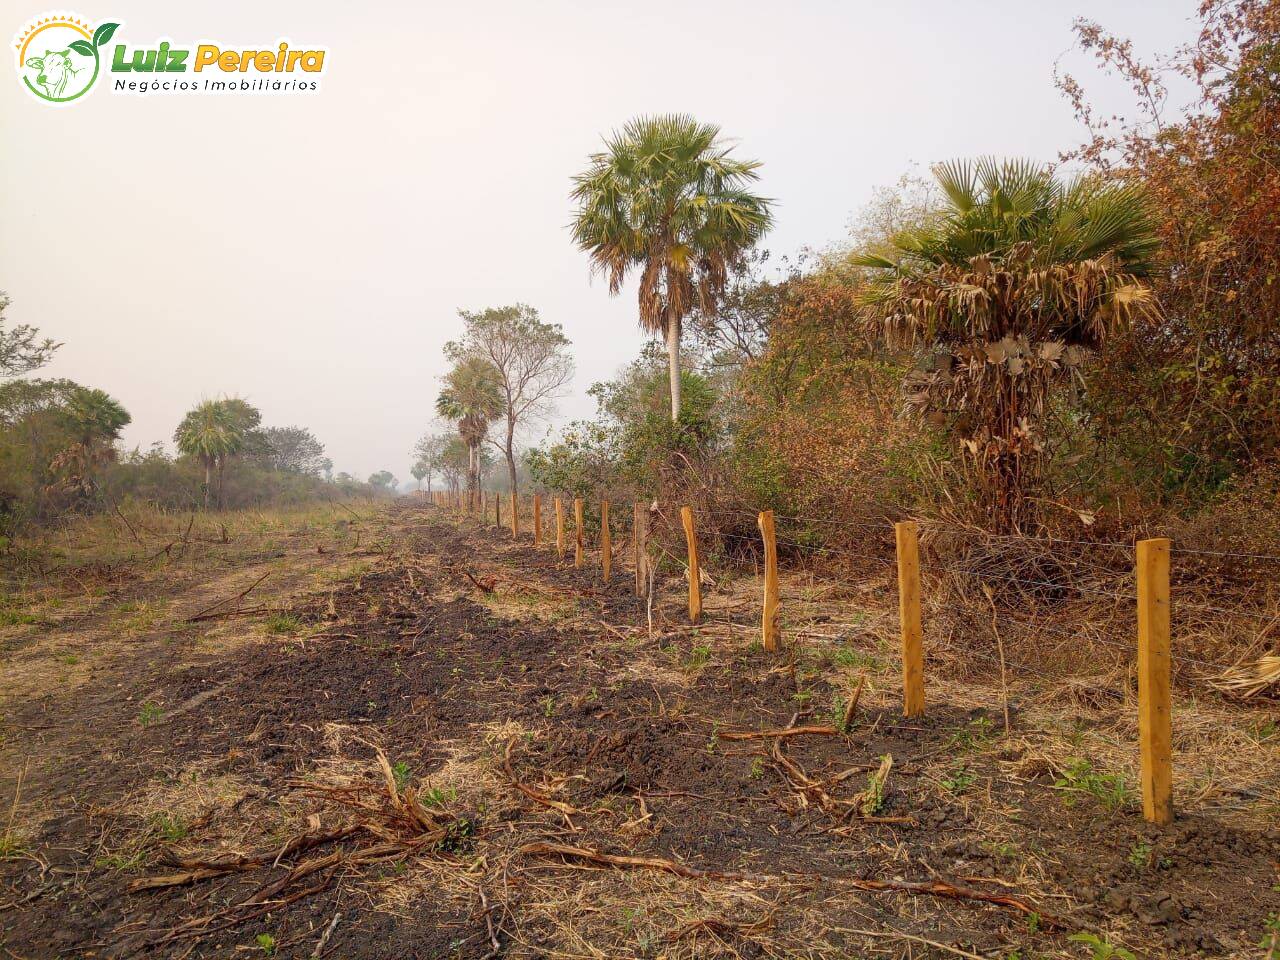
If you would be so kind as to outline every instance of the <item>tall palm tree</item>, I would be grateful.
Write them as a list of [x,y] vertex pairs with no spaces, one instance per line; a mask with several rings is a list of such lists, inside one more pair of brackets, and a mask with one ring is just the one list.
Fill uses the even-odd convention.
[[747,186],[758,178],[759,162],[735,159],[716,125],[700,123],[685,114],[634,118],[606,141],[607,150],[591,155],[587,171],[575,177],[572,195],[579,205],[571,228],[576,244],[590,255],[594,268],[608,277],[610,292],[617,295],[630,271],[639,271],[639,322],[644,331],[665,336],[668,353],[672,421],[678,421],[680,410],[680,344],[682,323],[694,307],[713,315],[733,265],[772,225],[769,201],[748,191]]
[[439,394],[436,405],[438,414],[445,419],[456,423],[459,436],[466,445],[468,452],[468,485],[469,497],[473,506],[479,487],[481,458],[480,447],[487,436],[491,423],[504,413],[505,403],[497,371],[490,362],[477,357],[465,357],[456,363],[445,378],[445,386]]
[[1062,181],[1032,162],[985,160],[944,164],[933,170],[948,201],[944,210],[920,227],[898,234],[886,254],[865,254],[854,261],[871,270],[862,298],[871,331],[899,342],[924,347],[935,356],[907,379],[908,401],[921,410],[953,416],[966,459],[979,475],[983,502],[998,526],[1015,529],[1031,518],[1026,490],[1039,470],[1046,403],[1055,385],[1080,377],[1081,364],[1105,345],[1110,333],[1136,315],[1155,309],[1146,278],[1153,269],[1159,242],[1142,188],[1127,182],[1086,177]]
[[67,398],[64,411],[72,436],[72,443],[55,458],[51,466],[64,474],[63,484],[70,489],[85,494],[91,494],[96,487],[94,475],[99,468],[115,460],[116,452],[114,444],[119,438],[121,430],[131,422],[131,416],[118,401],[102,390],[73,386]]
[[204,492],[204,509],[208,508],[214,468],[220,469],[226,459],[242,449],[246,439],[245,421],[240,410],[225,400],[205,400],[188,412],[175,431],[174,440],[180,453],[197,459],[205,468]]

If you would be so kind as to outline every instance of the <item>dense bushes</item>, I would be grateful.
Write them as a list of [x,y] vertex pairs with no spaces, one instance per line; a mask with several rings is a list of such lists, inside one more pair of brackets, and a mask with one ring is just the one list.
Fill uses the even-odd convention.
[[[811,532],[825,543],[851,536],[860,521],[882,522],[906,515],[938,517],[989,530],[1006,525],[1040,535],[1128,537],[1139,531],[1176,528],[1206,545],[1249,517],[1275,475],[1280,442],[1280,306],[1280,9],[1272,2],[1205,3],[1200,43],[1170,63],[1199,84],[1203,98],[1181,121],[1152,125],[1147,116],[1108,130],[1093,121],[1082,88],[1069,77],[1061,82],[1096,136],[1075,158],[1093,167],[1097,180],[1058,188],[1031,166],[1011,167],[997,189],[958,190],[953,176],[943,194],[909,178],[879,197],[854,227],[848,247],[765,276],[766,255],[744,260],[713,314],[693,316],[680,424],[662,424],[659,356],[651,350],[615,380],[592,388],[601,409],[596,420],[572,425],[558,442],[529,455],[541,483],[569,494],[651,497],[747,512],[766,506],[791,515],[847,521]],[[1145,91],[1160,75],[1133,60],[1131,49],[1090,24],[1079,25],[1080,41]],[[997,395],[1033,366],[1048,378],[1020,413],[1005,411]],[[973,402],[963,365],[1000,370],[984,405]],[[990,305],[1017,281],[1027,293],[1004,314]],[[1005,470],[1013,456],[1035,464],[1025,476]],[[892,344],[878,334],[896,327],[912,335]],[[1011,512],[1006,501],[1014,485],[1026,507]],[[1044,202],[1022,204],[1019,195],[1037,191]],[[983,244],[1003,229],[1005,246]],[[1053,323],[1042,322],[1052,299]]]

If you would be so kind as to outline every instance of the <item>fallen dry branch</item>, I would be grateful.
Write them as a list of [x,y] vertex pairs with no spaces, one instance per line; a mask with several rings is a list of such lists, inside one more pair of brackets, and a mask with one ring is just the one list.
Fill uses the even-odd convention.
[[542,805],[558,811],[567,817],[582,812],[576,808],[547,796],[534,788],[520,781],[515,774],[511,762],[511,755],[515,740],[508,742],[504,752],[503,765],[503,770],[511,783],[518,791]]
[[269,570],[238,594],[232,597],[223,599],[207,607],[187,618],[184,622],[192,623],[215,618],[213,617],[221,615],[212,613],[218,609],[232,603],[237,604],[242,600],[259,585],[272,575],[273,571]]
[[830,736],[837,735],[841,732],[833,726],[825,725],[809,725],[770,729],[759,731],[721,731],[716,734],[720,739],[736,741],[759,739],[784,738],[807,735]]
[[665,872],[690,879],[713,879],[743,882],[772,882],[777,878],[765,875],[735,872],[709,871],[687,866],[668,859],[658,858],[612,855],[585,848],[544,841],[537,841],[522,846],[517,850],[518,854],[526,856],[559,856],[566,859],[622,868],[645,869]]
[[[700,869],[662,858],[613,855],[590,849],[545,841],[539,841],[521,846],[516,852],[524,856],[560,857],[570,861],[629,869],[644,869],[665,872],[689,879],[705,879],[760,883],[776,883],[789,879],[789,875],[774,875]],[[796,874],[794,879],[822,881],[870,892],[896,892],[963,901],[974,901],[999,906],[1037,918],[1043,926],[1063,929],[1062,922],[1046,914],[1027,901],[1015,896],[990,893],[937,880],[924,882],[896,881],[834,875],[810,874]]]

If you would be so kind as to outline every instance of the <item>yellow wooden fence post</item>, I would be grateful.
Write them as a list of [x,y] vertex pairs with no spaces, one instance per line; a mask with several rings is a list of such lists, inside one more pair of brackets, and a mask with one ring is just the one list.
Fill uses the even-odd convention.
[[924,698],[920,582],[917,524],[912,521],[902,521],[895,524],[898,570],[900,621],[903,669],[904,716],[915,717],[923,714],[925,705]]
[[688,607],[690,622],[695,623],[701,622],[702,604],[700,582],[700,570],[696,534],[692,509],[685,505],[681,510],[681,517],[687,543],[688,567]]
[[647,525],[647,511],[640,502],[635,502],[633,509],[633,557],[635,577],[635,593],[637,597],[644,595],[647,573],[645,568],[647,557],[645,538]]
[[762,618],[762,636],[763,646],[766,651],[777,651],[779,644],[779,635],[780,631],[779,592],[774,515],[772,509],[759,513],[758,524],[762,536],[764,552],[764,594]]
[[1150,822],[1166,825],[1173,820],[1172,790],[1170,659],[1170,540],[1165,537],[1138,541],[1136,549],[1140,763],[1144,818]]
[[518,537],[520,532],[519,523],[519,502],[517,493],[514,490],[510,495],[511,517],[511,530],[513,537]]
[[541,508],[541,495],[536,493],[533,496],[533,529],[534,547],[540,546],[542,525]]
[[601,549],[602,579],[607,584],[611,575],[612,550],[611,533],[609,518],[609,501],[601,500]]
[[575,497],[574,504],[575,528],[575,567],[579,568],[583,566],[585,545],[584,541],[583,500]]
[[556,497],[554,500],[556,533],[556,545],[557,555],[559,559],[563,559],[565,552],[565,524],[562,498]]

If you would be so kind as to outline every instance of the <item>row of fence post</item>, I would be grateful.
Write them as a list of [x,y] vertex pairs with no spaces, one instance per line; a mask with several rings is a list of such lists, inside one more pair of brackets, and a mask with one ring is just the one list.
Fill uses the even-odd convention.
[[[1137,591],[1137,653],[1141,792],[1145,819],[1162,825],[1172,820],[1170,605],[1170,540],[1157,537],[1136,543],[1135,572]],[[920,558],[917,523],[903,520],[895,526],[904,716],[919,717],[925,712],[925,683]],[[758,518],[763,558],[762,645],[765,651],[777,651],[781,644],[781,610],[774,511],[760,511]],[[701,567],[694,511],[688,505],[679,510],[687,548],[688,619],[698,624],[703,618]],[[636,596],[645,594],[650,564],[647,547],[649,511],[637,502],[633,514],[633,558]],[[611,578],[612,542],[608,500],[600,501],[601,574],[606,583]],[[581,568],[585,562],[584,499],[573,499],[574,522],[574,567]],[[566,555],[564,501],[554,498],[555,548],[560,559]],[[541,496],[533,496],[533,533],[535,547],[541,543]],[[510,497],[512,535],[520,535],[517,496]],[[436,494],[437,505],[471,506],[460,498]],[[494,495],[495,525],[501,527],[501,496]]]

